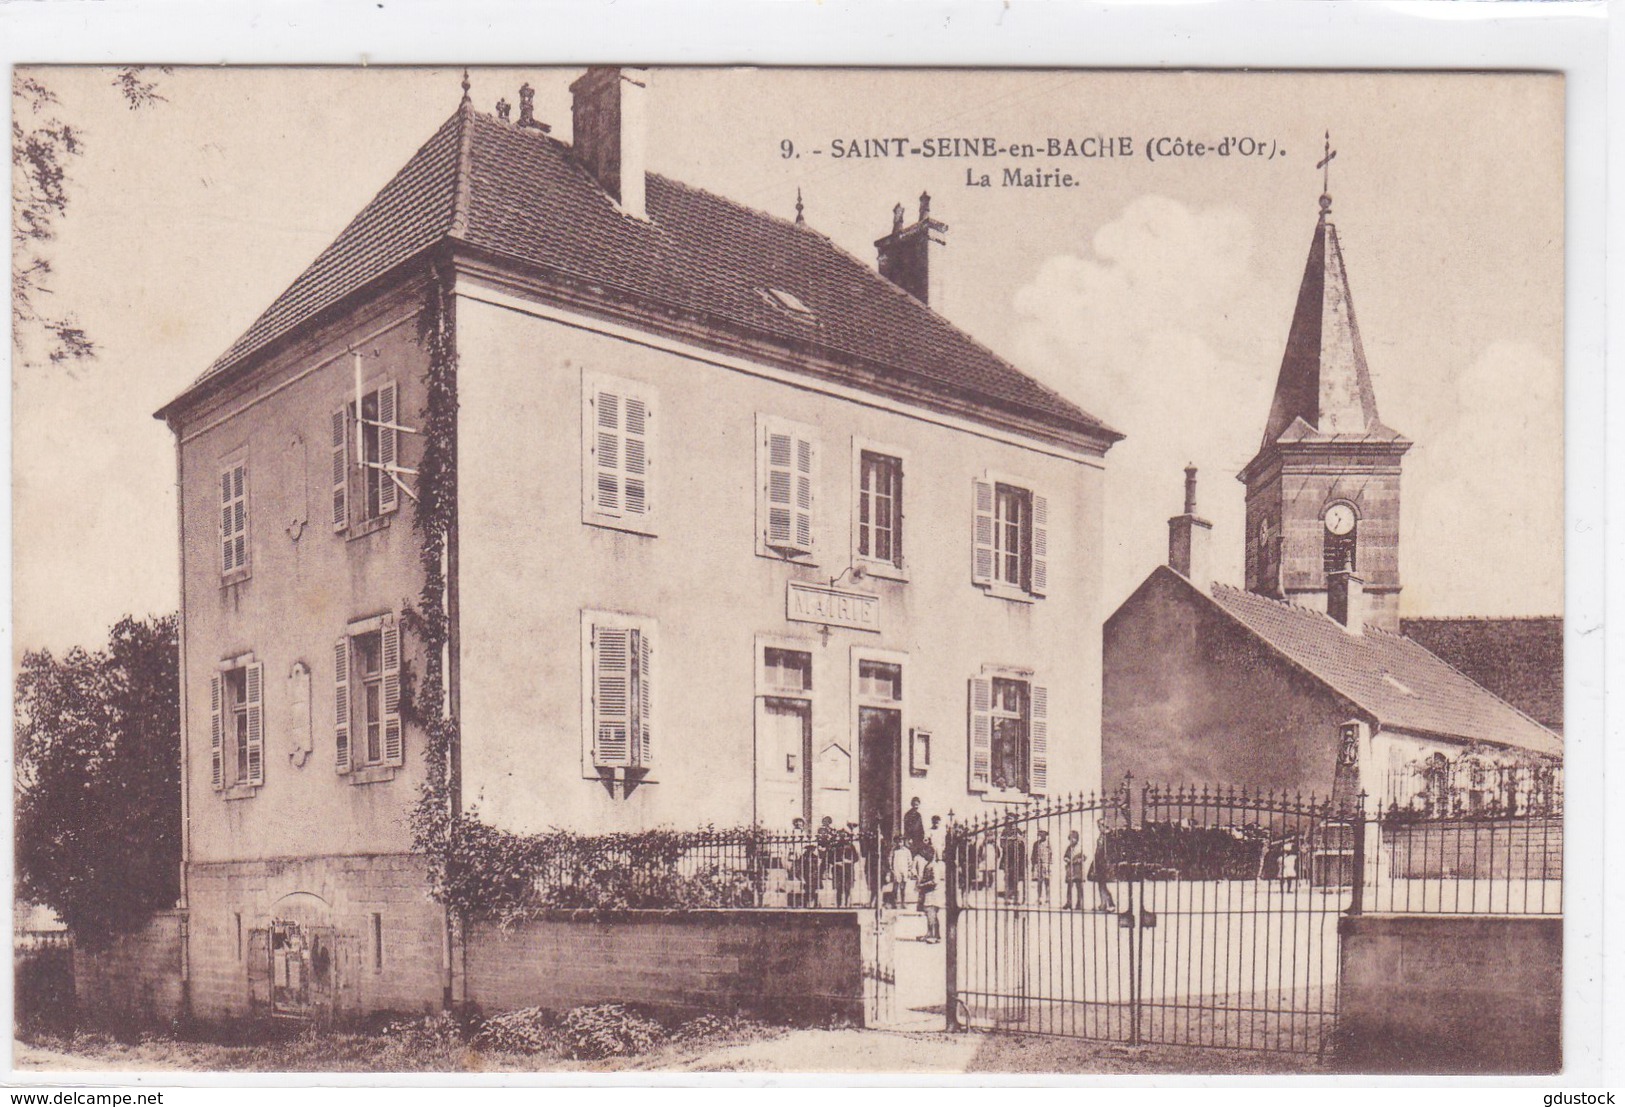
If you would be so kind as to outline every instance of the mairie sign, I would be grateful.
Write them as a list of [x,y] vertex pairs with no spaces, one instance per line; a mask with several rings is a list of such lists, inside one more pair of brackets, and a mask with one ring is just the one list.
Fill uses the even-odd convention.
[[807,622],[878,633],[880,609],[878,596],[804,584],[791,581],[787,588],[787,617],[790,621]]

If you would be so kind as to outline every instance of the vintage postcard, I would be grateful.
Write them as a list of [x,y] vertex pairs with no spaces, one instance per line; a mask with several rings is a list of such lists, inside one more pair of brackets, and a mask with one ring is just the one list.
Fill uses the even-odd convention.
[[32,67],[12,74],[16,1068],[304,1072],[1553,1073],[1563,1070],[1565,83],[1562,73],[439,66],[422,68]]

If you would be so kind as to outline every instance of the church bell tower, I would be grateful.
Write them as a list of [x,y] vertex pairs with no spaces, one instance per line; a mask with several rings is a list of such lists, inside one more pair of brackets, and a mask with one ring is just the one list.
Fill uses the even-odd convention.
[[[1400,584],[1398,557],[1401,462],[1411,442],[1381,422],[1359,334],[1337,231],[1331,219],[1331,196],[1324,192],[1260,450],[1237,477],[1246,485],[1245,569],[1247,590],[1326,611],[1343,622],[1356,621],[1397,633]],[[1328,145],[1324,168],[1333,155]]]

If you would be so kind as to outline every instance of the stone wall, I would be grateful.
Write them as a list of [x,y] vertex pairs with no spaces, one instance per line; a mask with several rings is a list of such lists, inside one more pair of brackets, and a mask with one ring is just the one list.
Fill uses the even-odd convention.
[[468,1001],[486,1014],[530,1006],[562,1010],[584,1004],[632,1003],[684,1013],[744,1011],[768,1019],[819,1021],[839,1015],[860,1023],[864,1018],[863,948],[859,912],[746,911],[634,912],[594,919],[577,919],[562,914],[523,924],[507,931],[488,925],[472,927],[467,940],[466,975]]
[[181,967],[185,912],[172,911],[157,914],[140,929],[117,939],[103,949],[90,949],[81,945],[73,951],[73,974],[77,1010],[82,1019],[100,1025],[162,1025],[181,1020],[185,1014]]
[[1553,1073],[1561,1070],[1562,918],[1363,915],[1342,918],[1339,1065],[1352,1070],[1371,1072]]

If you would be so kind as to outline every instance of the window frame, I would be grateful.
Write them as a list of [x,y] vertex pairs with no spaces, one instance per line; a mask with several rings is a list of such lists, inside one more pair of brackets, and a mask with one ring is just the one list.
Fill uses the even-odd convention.
[[[392,611],[350,622],[335,644],[334,665],[335,688],[332,732],[335,736],[336,772],[356,785],[391,781],[405,765],[405,722],[401,709],[402,674],[404,645],[398,616]],[[359,678],[356,639],[379,635],[380,672],[379,677],[379,759],[356,756],[367,748],[366,709],[364,690],[366,681]],[[338,680],[341,663],[345,680]]]
[[[662,682],[659,678],[662,654],[657,620],[651,617],[622,611],[583,609],[581,613],[581,771],[583,780],[603,781],[606,773],[621,770],[635,772],[640,783],[655,783],[662,732],[663,713],[660,708]],[[645,755],[638,740],[638,757],[629,757],[626,765],[600,764],[597,754],[597,732],[598,728],[596,630],[600,628],[636,631],[647,644],[650,656],[647,668],[641,675],[648,688],[647,697],[636,687],[628,687],[628,705],[637,704],[640,718],[646,720],[649,733],[648,751]]]
[[[868,576],[900,581],[908,581],[910,565],[906,551],[908,476],[910,469],[909,452],[892,445],[854,436],[852,440],[851,471],[851,534],[850,539],[851,565],[862,567]],[[894,557],[889,560],[861,552],[864,460],[867,454],[895,462],[897,487],[895,492],[893,534]]]
[[[816,566],[820,563],[821,508],[820,457],[822,446],[817,428],[774,415],[757,412],[754,438],[756,525],[755,551],[758,556],[799,565]],[[805,441],[809,448],[808,482],[809,488],[809,505],[806,510],[809,541],[804,545],[794,541],[782,544],[770,541],[771,514],[774,508],[771,498],[770,487],[772,469],[770,435],[788,435],[791,440],[791,480],[790,525],[793,539],[800,508],[796,503],[795,475],[800,466],[797,440]]]
[[[222,457],[220,464],[222,481],[233,481],[234,474],[241,470],[241,492],[226,500],[217,501],[215,506],[218,524],[216,550],[223,553],[226,542],[241,539],[242,551],[240,558],[234,558],[234,564],[226,566],[224,556],[219,563],[222,587],[249,579],[252,573],[252,473],[248,464],[247,453],[245,448]],[[228,533],[221,512],[235,504],[240,504],[240,525]]]
[[[659,522],[658,455],[659,395],[656,387],[646,382],[585,369],[582,374],[581,409],[581,504],[583,524],[653,537],[658,535]],[[645,410],[644,433],[640,436],[643,446],[644,468],[643,476],[645,509],[641,512],[629,512],[624,508],[626,470],[624,464],[616,466],[619,506],[611,511],[598,506],[599,468],[597,461],[600,446],[598,412],[601,393],[614,394],[624,406],[629,399],[641,402]],[[618,417],[616,433],[622,459],[628,432],[624,428],[624,417]]]
[[[1049,684],[1042,682],[1034,670],[1008,665],[985,665],[968,680],[966,748],[966,789],[989,803],[1024,803],[1054,794],[1049,779],[1054,743],[1049,729],[1054,716],[1050,701],[1052,690]],[[992,694],[996,680],[1022,683],[1026,686],[1024,730],[1024,740],[1027,746],[1026,787],[995,787],[992,723]],[[980,713],[989,719],[988,734],[987,777],[985,782],[977,780],[975,767],[977,718]],[[985,683],[988,694],[988,709],[978,710],[978,683]]]
[[[265,686],[263,665],[249,652],[220,660],[210,678],[210,759],[212,788],[229,800],[252,798],[264,784],[265,713]],[[234,683],[233,674],[242,672],[243,699],[240,712],[238,703],[230,693]],[[240,749],[236,724],[240,713],[244,732]]]
[[[356,461],[358,417],[369,399],[376,397],[379,413],[376,420],[400,425],[402,394],[400,382],[389,374],[379,374],[363,383],[359,409],[354,395],[346,396],[338,409],[329,413],[331,523],[334,531],[347,538],[358,538],[387,526],[400,507],[402,494],[394,479],[383,470],[366,467]],[[392,429],[370,428],[376,433],[378,464],[400,465],[401,431]],[[369,510],[374,490],[380,507],[376,514],[357,515],[357,502]],[[366,431],[362,430],[361,456],[365,459],[367,452]],[[390,396],[391,418],[385,419],[385,394]],[[344,480],[337,479],[342,470]]]
[[[1017,602],[1033,602],[1053,593],[1054,544],[1052,540],[1053,522],[1050,513],[1050,499],[1033,480],[990,469],[972,478],[972,583],[990,595]],[[1001,529],[998,514],[1001,488],[1019,493],[1026,507],[1021,529],[1019,559],[1020,584],[1001,579],[999,568]],[[985,552],[987,562],[985,573],[982,564]]]

